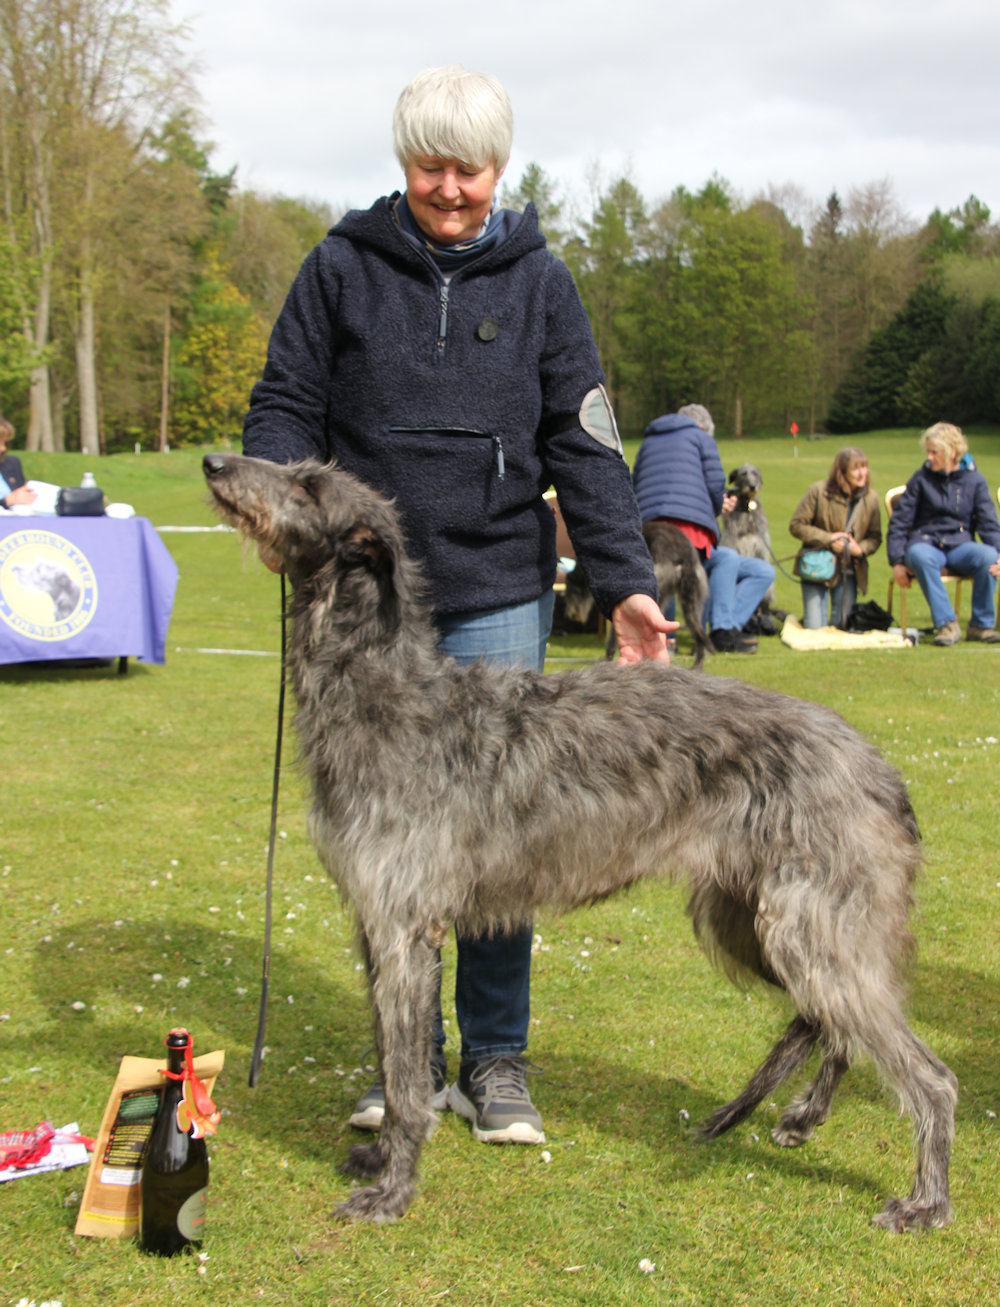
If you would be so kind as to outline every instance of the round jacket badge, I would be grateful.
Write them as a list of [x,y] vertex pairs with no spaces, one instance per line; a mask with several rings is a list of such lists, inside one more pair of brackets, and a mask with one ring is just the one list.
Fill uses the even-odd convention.
[[93,568],[83,551],[62,536],[44,529],[29,528],[12,533],[0,541],[0,619],[23,637],[49,643],[64,640],[82,631],[92,619],[97,607],[97,583]]
[[499,329],[499,325],[495,319],[488,317],[480,322],[477,327],[476,333],[480,340],[487,342],[492,341],[497,336]]

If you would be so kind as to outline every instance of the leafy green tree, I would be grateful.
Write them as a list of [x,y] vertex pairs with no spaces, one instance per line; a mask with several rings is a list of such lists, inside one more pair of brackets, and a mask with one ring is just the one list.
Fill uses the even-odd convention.
[[567,243],[564,256],[574,275],[587,312],[606,376],[609,394],[624,428],[631,420],[629,401],[630,362],[628,346],[633,302],[632,284],[645,256],[648,222],[644,200],[632,180],[621,176],[596,195],[591,219],[583,224],[582,233]]
[[501,189],[501,202],[504,207],[522,211],[528,203],[534,204],[538,215],[539,226],[551,251],[561,258],[569,235],[567,228],[563,202],[559,195],[557,185],[536,162],[529,162],[516,187],[511,188],[505,183]]
[[[828,419],[831,431],[845,433],[901,425],[919,406],[926,406],[938,392],[929,390],[926,365],[918,366],[923,357],[942,344],[949,315],[956,301],[934,281],[925,281],[916,287],[902,308],[887,325],[873,333],[864,351],[859,354],[835,392]],[[912,372],[912,384],[908,393],[903,391]],[[900,407],[901,392],[906,406]]]
[[270,326],[277,317],[292,282],[309,250],[323,238],[337,217],[328,205],[247,191],[234,194],[214,223],[215,239],[234,285],[247,297],[257,313]]
[[176,444],[197,444],[239,436],[251,388],[260,375],[266,354],[267,332],[246,295],[234,286],[215,251],[209,251],[192,302],[192,318],[175,362],[175,399],[171,437]]

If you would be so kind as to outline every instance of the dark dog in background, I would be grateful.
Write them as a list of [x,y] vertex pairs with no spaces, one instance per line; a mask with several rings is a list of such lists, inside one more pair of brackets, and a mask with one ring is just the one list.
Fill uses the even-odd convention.
[[406,556],[402,525],[392,503],[348,473],[313,462],[285,465],[212,452],[202,462],[218,511],[286,572],[292,583],[288,660],[301,754],[311,783],[310,834],[322,861],[355,914],[369,985],[387,1109],[377,1141],[352,1148],[344,1170],[372,1183],[353,1192],[339,1210],[347,1217],[389,1222],[404,1213],[415,1192],[419,1154],[436,1118],[431,1109],[430,1032],[443,940],[452,921],[467,935],[509,929],[545,909],[562,911],[596,902],[644,877],[664,875],[686,882],[695,934],[734,979],[756,978],[783,990],[794,1016],[742,1093],[707,1119],[701,1133],[712,1138],[740,1122],[819,1050],[816,1078],[784,1111],[772,1135],[780,1146],[798,1146],[827,1118],[837,1085],[853,1060],[867,1053],[913,1120],[918,1158],[910,1196],[888,1199],[875,1222],[895,1231],[943,1226],[950,1218],[948,1171],[958,1084],[953,1074],[910,1029],[904,1016],[901,965],[913,945],[907,922],[921,855],[916,821],[902,777],[853,728],[827,708],[740,682],[646,661],[631,667],[605,663],[553,675],[477,662],[462,667],[440,652],[418,566]]
[[[709,594],[708,580],[696,550],[687,536],[676,525],[663,521],[651,521],[643,525],[643,535],[652,558],[658,587],[658,598],[661,609],[665,609],[670,598],[676,596],[685,622],[694,640],[694,669],[698,671],[703,665],[706,653],[715,651],[702,622]],[[565,614],[574,621],[586,624],[593,610],[594,602],[583,568],[579,564],[566,575]],[[606,654],[609,659],[615,655],[617,645],[613,627],[609,625]]]
[[[756,465],[746,462],[730,472],[726,494],[737,494],[737,504],[731,513],[722,513],[719,544],[731,548],[746,557],[757,557],[773,564],[774,559],[767,517],[760,502],[760,493],[763,483],[762,473]],[[755,615],[758,634],[776,634],[777,629],[772,618],[783,620],[787,613],[774,608],[775,589],[772,582]]]

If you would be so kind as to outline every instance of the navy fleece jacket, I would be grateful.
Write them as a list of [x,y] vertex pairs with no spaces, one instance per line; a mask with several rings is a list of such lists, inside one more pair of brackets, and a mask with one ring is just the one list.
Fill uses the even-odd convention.
[[567,268],[546,249],[531,205],[502,241],[444,282],[430,256],[405,237],[393,218],[394,195],[346,216],[306,258],[272,332],[264,375],[253,391],[243,434],[244,453],[272,460],[331,459],[397,500],[412,554],[423,562],[433,608],[442,613],[488,609],[534,600],[553,584],[556,566],[554,517],[541,495],[552,484],[599,606],[605,613],[632,592],[656,596],[655,578],[641,532],[629,475],[606,404],[599,361],[587,318]]

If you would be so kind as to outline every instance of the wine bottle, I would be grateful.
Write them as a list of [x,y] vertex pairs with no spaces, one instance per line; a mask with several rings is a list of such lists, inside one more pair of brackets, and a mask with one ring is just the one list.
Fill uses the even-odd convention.
[[205,1134],[214,1133],[219,1115],[193,1070],[191,1036],[185,1028],[171,1029],[165,1041],[169,1056],[160,1101],[150,1138],[140,1181],[140,1246],[146,1252],[169,1256],[188,1246],[201,1247],[205,1218],[209,1167]]

